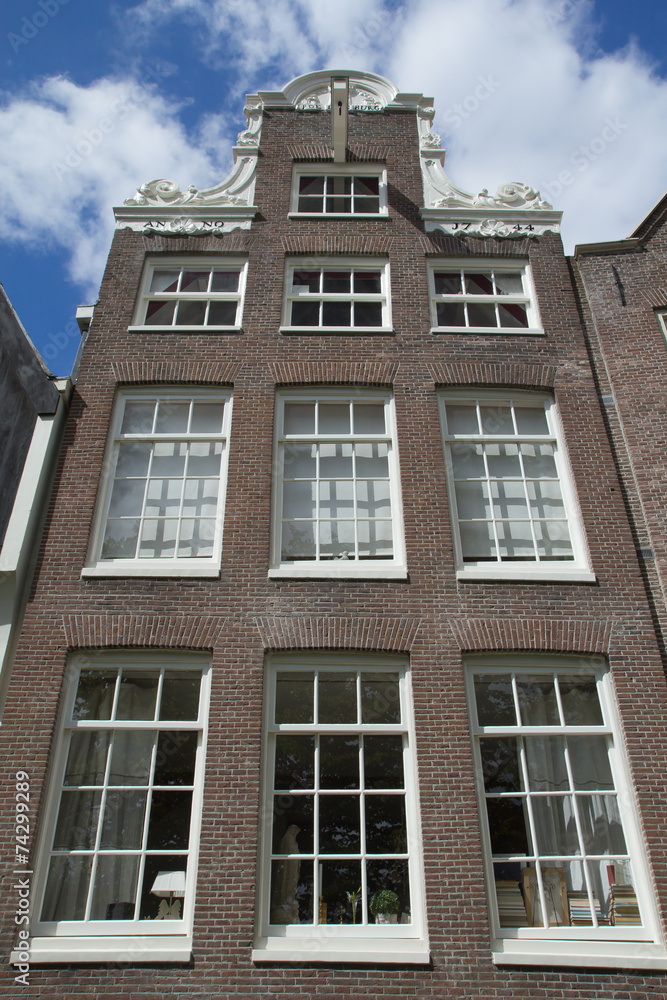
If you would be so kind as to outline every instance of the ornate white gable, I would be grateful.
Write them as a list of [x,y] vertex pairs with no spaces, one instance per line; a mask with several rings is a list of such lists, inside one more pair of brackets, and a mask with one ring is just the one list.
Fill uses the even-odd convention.
[[349,81],[349,111],[370,114],[395,109],[415,111],[418,121],[424,196],[424,205],[421,211],[427,232],[466,233],[487,236],[517,237],[558,230],[561,216],[529,186],[518,182],[502,185],[493,197],[485,189],[476,195],[455,187],[444,172],[445,151],[441,147],[440,136],[432,130],[434,111],[432,99],[416,93],[400,93],[390,81],[376,74],[358,71],[323,70],[296,77],[280,91],[261,91],[248,97],[244,111],[248,121],[247,128],[238,134],[237,143],[233,148],[234,166],[228,177],[212,188],[198,189],[192,184],[183,191],[175,181],[163,179],[146,182],[115,211],[117,227],[175,233],[229,232],[236,229],[249,229],[258,209],[253,204],[264,108],[294,109],[300,112],[328,112],[331,105],[331,77],[347,77]]

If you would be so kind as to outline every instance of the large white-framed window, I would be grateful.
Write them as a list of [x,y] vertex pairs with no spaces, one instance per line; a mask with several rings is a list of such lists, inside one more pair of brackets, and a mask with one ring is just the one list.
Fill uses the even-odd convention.
[[146,262],[134,318],[133,330],[167,330],[183,332],[196,331],[221,331],[238,330],[241,326],[248,260],[231,258],[190,257],[150,259]]
[[299,389],[278,391],[276,401],[272,552],[270,576],[404,578],[406,573],[393,398],[386,390]]
[[329,164],[324,167],[314,167],[311,163],[294,166],[290,210],[293,215],[338,216],[387,216],[387,186],[385,169],[371,164],[365,165],[359,164],[340,166]]
[[549,579],[590,582],[595,579],[590,570],[581,521],[555,403],[551,395],[529,391],[461,390],[441,392],[440,405],[457,571],[459,578]]
[[534,288],[529,266],[521,261],[494,261],[487,259],[479,261],[436,260],[429,263],[428,274],[431,308],[432,331],[436,333],[449,333],[453,332],[493,334],[512,333],[542,333]]
[[218,576],[220,565],[227,457],[232,402],[230,390],[175,388],[166,389],[124,389],[117,393],[88,559],[82,575]]
[[294,961],[422,962],[428,960],[423,895],[423,878],[409,669],[405,660],[374,654],[341,655],[309,653],[270,657],[266,669],[263,760],[264,764],[263,814],[257,926],[253,958],[259,961],[291,956]]
[[516,654],[467,656],[466,669],[482,839],[487,877],[494,961],[508,963],[631,966],[656,963],[665,968],[665,956],[636,815],[636,809],[617,723],[610,673],[602,658]]
[[286,262],[283,320],[281,330],[285,332],[348,332],[367,333],[391,331],[391,307],[388,261],[358,258],[323,258],[291,259]]
[[207,656],[166,652],[115,653],[77,654],[70,661],[56,753],[38,850],[31,922],[31,961],[105,960],[121,954],[131,961],[186,960],[190,957],[209,693],[209,662]]

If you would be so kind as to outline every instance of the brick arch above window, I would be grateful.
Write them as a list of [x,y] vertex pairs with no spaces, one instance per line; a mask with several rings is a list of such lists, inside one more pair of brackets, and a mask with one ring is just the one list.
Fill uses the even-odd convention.
[[148,647],[192,649],[214,649],[220,633],[226,626],[228,619],[218,616],[210,615],[206,616],[198,615],[185,616],[138,614],[66,614],[61,618],[68,646],[73,649]]
[[557,365],[463,362],[461,363],[443,363],[429,365],[430,374],[436,386],[495,386],[507,388],[516,387],[526,389],[532,388],[553,389],[557,374]]
[[493,619],[450,618],[449,622],[456,641],[462,652],[511,651],[531,651],[594,654],[602,655],[609,652],[612,627],[611,622],[588,619],[551,619],[539,618]]
[[398,362],[359,362],[337,361],[323,362],[289,361],[287,362],[277,362],[271,365],[272,378],[276,385],[364,385],[393,386],[399,366]]
[[292,650],[299,649],[344,650],[348,649],[384,652],[409,652],[414,645],[421,623],[419,619],[403,617],[390,618],[364,617],[267,616],[255,618],[265,650]]
[[242,364],[236,362],[207,362],[185,361],[174,362],[154,361],[118,361],[111,364],[114,380],[120,384],[170,384],[233,385]]

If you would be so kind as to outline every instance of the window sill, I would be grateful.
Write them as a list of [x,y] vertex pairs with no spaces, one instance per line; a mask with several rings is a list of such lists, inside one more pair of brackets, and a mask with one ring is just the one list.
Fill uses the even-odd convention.
[[306,334],[310,335],[314,334],[333,335],[338,336],[348,334],[356,336],[373,335],[394,335],[393,327],[304,327],[282,326],[278,329],[281,334]]
[[[118,963],[190,962],[193,942],[189,936],[179,936],[149,937],[133,936],[125,939],[116,937],[82,937],[78,938],[44,937],[32,938],[29,947],[29,964],[105,963],[109,962]],[[10,964],[17,965],[22,964],[18,956],[26,953],[21,949],[14,949],[9,957]]]
[[135,325],[128,327],[128,332],[149,333],[167,333],[176,334],[180,333],[189,334],[212,333],[242,333],[242,327],[237,325],[235,326],[187,326]]
[[350,218],[359,219],[389,219],[387,210],[374,213],[330,213],[324,212],[320,213],[312,212],[291,212],[287,214],[290,219],[302,219],[307,218],[320,219],[327,219],[332,218],[345,220]]
[[137,561],[122,563],[116,563],[108,565],[101,563],[94,566],[84,567],[81,571],[81,578],[138,577],[173,577],[178,578],[185,577],[218,578],[221,572],[220,563],[209,562],[196,564],[188,563],[184,560],[182,564],[171,560],[161,562]]
[[518,568],[515,563],[512,567],[502,563],[498,568],[484,567],[465,568],[457,570],[456,577],[461,582],[469,581],[532,582],[540,581],[556,583],[570,582],[583,584],[597,582],[595,574],[587,570],[561,570],[551,567],[542,569],[528,568]]
[[538,328],[506,328],[484,327],[436,327],[430,329],[431,334],[464,334],[501,336],[516,335],[522,336],[527,335],[532,335],[545,336],[545,330]]
[[302,962],[310,964],[318,963],[373,964],[428,964],[430,960],[429,942],[418,939],[411,940],[405,939],[374,938],[334,940],[330,937],[303,936],[299,937],[260,938],[251,952],[251,961],[256,962],[278,962],[285,963]]
[[662,947],[648,943],[615,942],[605,945],[588,942],[561,942],[559,947],[554,941],[548,944],[542,940],[532,951],[526,942],[495,941],[498,950],[492,952],[492,961],[497,965],[555,966],[588,968],[644,969],[667,970],[667,955]]
[[269,579],[309,578],[332,579],[365,579],[408,580],[407,567],[394,565],[373,566],[348,560],[327,563],[308,563],[282,566],[269,569],[268,574]]

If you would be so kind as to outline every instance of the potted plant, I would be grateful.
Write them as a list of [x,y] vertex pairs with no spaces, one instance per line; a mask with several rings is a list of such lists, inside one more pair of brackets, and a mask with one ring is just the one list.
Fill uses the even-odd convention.
[[370,913],[374,916],[376,924],[397,923],[397,916],[400,909],[400,902],[397,893],[389,889],[384,889],[376,892],[370,897],[369,904]]

